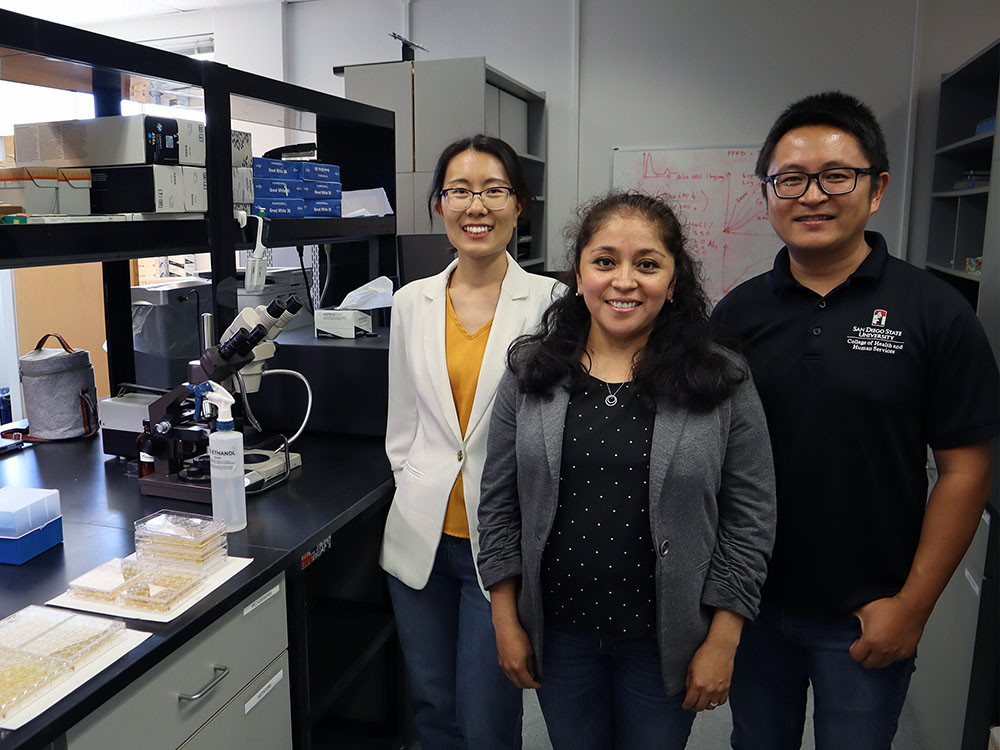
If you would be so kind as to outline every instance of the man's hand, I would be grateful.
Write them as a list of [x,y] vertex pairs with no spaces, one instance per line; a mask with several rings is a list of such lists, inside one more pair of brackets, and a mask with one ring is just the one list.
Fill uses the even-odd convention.
[[895,662],[908,658],[914,654],[930,613],[897,594],[893,597],[874,600],[862,606],[853,613],[861,621],[862,635],[852,643],[849,650],[851,657],[866,668],[886,667]]

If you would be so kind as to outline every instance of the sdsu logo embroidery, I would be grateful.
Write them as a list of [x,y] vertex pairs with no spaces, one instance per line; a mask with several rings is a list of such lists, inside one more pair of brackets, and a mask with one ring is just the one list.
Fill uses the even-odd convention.
[[884,309],[874,309],[869,325],[854,325],[846,338],[847,343],[852,351],[877,353],[888,355],[893,355],[905,348],[901,330],[894,330],[886,327],[888,312]]

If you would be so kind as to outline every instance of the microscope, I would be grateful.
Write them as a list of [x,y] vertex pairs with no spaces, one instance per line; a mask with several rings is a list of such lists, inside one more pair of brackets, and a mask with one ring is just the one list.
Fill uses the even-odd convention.
[[[153,457],[154,471],[138,478],[142,494],[211,503],[209,459],[207,453],[208,439],[216,421],[211,406],[196,395],[196,385],[213,380],[237,398],[233,411],[238,430],[248,423],[260,431],[245,396],[259,391],[266,363],[276,352],[275,339],[303,305],[295,294],[285,298],[277,297],[267,305],[243,308],[223,334],[217,346],[208,346],[198,359],[188,363],[187,383],[175,387],[148,406],[149,430],[140,437],[140,451]],[[292,469],[301,466],[301,455],[289,451],[289,444],[301,433],[301,429],[289,441],[280,435],[283,446],[277,449],[258,447],[246,449],[244,454],[245,482],[249,492],[268,489],[286,478]],[[288,371],[273,371],[298,376],[309,387],[302,375]],[[308,409],[302,424],[308,420]]]

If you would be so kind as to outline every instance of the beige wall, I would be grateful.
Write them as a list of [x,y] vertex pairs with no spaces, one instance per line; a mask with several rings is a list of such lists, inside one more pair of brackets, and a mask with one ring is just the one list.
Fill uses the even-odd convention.
[[[72,348],[89,350],[94,370],[99,397],[109,395],[109,380],[107,356],[103,348],[105,337],[102,267],[100,263],[83,264],[19,269],[14,271],[14,291],[16,310],[19,354],[23,354],[35,347],[39,339],[47,333],[60,333]],[[59,347],[58,342],[51,338],[44,346]]]

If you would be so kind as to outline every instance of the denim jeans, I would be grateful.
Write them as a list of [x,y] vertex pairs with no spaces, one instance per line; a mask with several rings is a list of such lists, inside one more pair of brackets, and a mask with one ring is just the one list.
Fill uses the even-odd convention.
[[547,626],[543,638],[543,656],[541,686],[536,692],[554,750],[683,750],[690,732],[695,713],[682,708],[684,693],[668,697],[664,687],[656,638],[624,639],[618,640],[577,634]]
[[852,615],[831,618],[808,615],[764,602],[756,621],[745,625],[737,654],[730,693],[733,721],[732,750],[797,750],[801,744],[804,725],[808,684],[812,682],[814,701],[815,750],[889,750],[914,668],[915,656],[882,668],[865,669],[849,655],[849,647],[861,634],[860,621]]
[[387,576],[399,637],[411,684],[416,727],[422,750],[515,750],[521,747],[522,692],[506,676],[499,667],[490,606],[478,584],[469,540],[442,535],[429,581],[423,590],[412,589],[391,575]]

